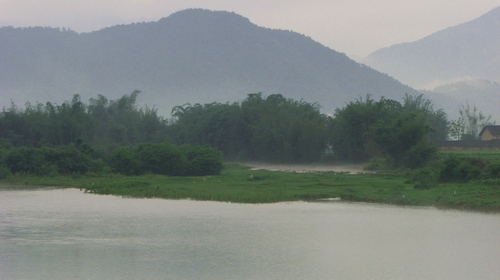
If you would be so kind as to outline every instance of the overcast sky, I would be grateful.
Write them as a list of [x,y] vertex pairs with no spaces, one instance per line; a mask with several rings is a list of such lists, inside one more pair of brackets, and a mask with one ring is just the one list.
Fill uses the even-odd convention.
[[347,54],[352,57],[366,56],[372,51],[398,43],[416,40],[442,29],[474,19],[500,5],[500,0],[286,0],[142,0],[0,0],[0,26],[40,26],[65,27],[80,32],[86,32],[114,25],[146,21],[156,21],[177,11],[189,8],[204,8],[214,10],[233,11],[248,18],[255,24],[265,27],[292,30],[305,35],[333,49]]

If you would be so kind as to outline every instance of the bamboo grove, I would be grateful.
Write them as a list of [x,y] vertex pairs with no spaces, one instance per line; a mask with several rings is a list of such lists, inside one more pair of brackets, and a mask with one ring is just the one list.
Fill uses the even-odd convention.
[[[445,140],[449,129],[446,114],[441,110],[434,110],[431,102],[421,96],[405,96],[402,102],[382,98],[377,101],[370,98],[358,98],[338,109],[331,115],[321,113],[319,104],[285,98],[281,93],[265,96],[261,93],[249,94],[243,101],[232,103],[187,104],[173,108],[171,118],[159,116],[155,107],[138,108],[135,100],[140,91],[135,91],[116,100],[109,100],[101,95],[85,104],[77,94],[71,100],[60,104],[45,103],[26,104],[24,110],[13,104],[0,113],[1,162],[7,171],[16,173],[24,169],[15,167],[13,153],[19,149],[45,149],[46,153],[40,157],[51,158],[47,154],[58,154],[52,158],[68,158],[71,153],[79,153],[95,161],[84,169],[56,169],[61,173],[108,170],[134,175],[136,169],[143,173],[153,171],[139,167],[147,164],[147,158],[160,154],[161,149],[171,151],[163,153],[164,158],[156,158],[156,164],[166,162],[178,152],[184,160],[184,168],[189,168],[187,157],[195,158],[196,152],[206,155],[197,158],[209,158],[205,166],[219,162],[218,157],[234,161],[254,161],[288,163],[303,163],[325,161],[361,162],[374,158],[384,158],[392,167],[408,167],[413,168],[421,166],[435,155],[436,147],[432,144],[432,140]],[[178,175],[198,173],[185,171],[173,172],[163,170],[169,174]],[[55,159],[49,170],[65,165]],[[124,166],[137,166],[131,171],[119,165]],[[187,147],[184,152],[173,147]],[[83,160],[75,157],[75,164]],[[207,172],[217,173],[219,168]],[[20,158],[16,164],[23,166]],[[149,153],[140,155],[141,150]]]

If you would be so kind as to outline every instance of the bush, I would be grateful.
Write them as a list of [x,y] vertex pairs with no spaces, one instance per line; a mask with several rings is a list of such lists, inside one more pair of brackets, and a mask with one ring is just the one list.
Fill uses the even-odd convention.
[[191,176],[217,175],[220,174],[223,168],[223,160],[222,155],[219,151],[208,146],[197,146],[185,145],[181,147],[181,150],[187,160],[184,171],[184,175]]
[[407,151],[405,156],[403,162],[404,167],[415,169],[424,166],[431,160],[436,156],[438,150],[437,146],[427,141],[421,141],[413,146]]
[[168,175],[175,176],[182,175],[186,161],[180,151],[178,147],[166,142],[162,143],[148,143],[139,145],[136,151],[138,161],[139,159],[143,173],[148,172],[156,174]]
[[108,158],[107,162],[111,167],[113,171],[126,175],[139,175],[143,173],[140,163],[136,155],[136,150],[132,147],[120,147],[113,150]]
[[66,174],[71,174],[75,173],[84,174],[88,171],[93,164],[93,160],[87,155],[76,149],[74,145],[70,145],[56,148],[41,148],[27,147],[11,148],[8,150],[1,150],[0,159],[3,158],[4,165],[13,173],[29,173],[42,176],[59,173]]
[[493,162],[495,163],[491,163],[486,169],[486,172],[490,178],[499,178],[500,176],[500,162]]
[[71,174],[75,173],[84,174],[88,172],[91,167],[93,163],[91,157],[79,150],[72,144],[66,146],[55,148],[47,148],[43,149],[45,156],[47,162],[56,166],[57,166],[57,172],[64,174]]
[[30,147],[21,147],[19,148],[11,149],[7,155],[5,161],[6,166],[9,168],[12,173],[30,173],[38,175],[48,175],[52,168],[49,168],[45,159],[43,151],[41,149]]
[[96,159],[98,160],[93,160],[90,167],[89,168],[89,172],[100,174],[105,173],[109,173],[112,171],[110,167],[101,159]]
[[0,165],[0,179],[5,179],[9,176],[11,175],[10,169],[7,167],[3,165]]
[[388,166],[387,159],[378,157],[374,157],[362,168],[365,170],[373,170],[371,171],[378,170],[387,170],[389,165]]
[[194,176],[215,175],[220,174],[223,167],[223,160],[220,152],[208,146],[194,146],[186,145],[178,147],[167,142],[162,143],[152,143],[142,144],[136,147],[124,147],[115,149],[108,158],[108,162],[114,171],[127,175],[138,175],[150,172],[154,174],[158,174],[174,176]]
[[483,174],[483,170],[488,164],[483,160],[475,158],[466,158],[450,157],[443,161],[441,165],[439,176],[439,180],[443,182],[467,182],[472,180],[477,179]]

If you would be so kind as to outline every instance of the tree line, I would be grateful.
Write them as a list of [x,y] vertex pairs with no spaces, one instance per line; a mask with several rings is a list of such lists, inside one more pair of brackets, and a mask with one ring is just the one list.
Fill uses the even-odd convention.
[[[115,100],[109,100],[101,95],[85,104],[78,95],[60,105],[49,103],[26,104],[23,110],[14,104],[0,113],[0,138],[2,142],[2,163],[9,166],[11,173],[23,170],[13,165],[17,154],[32,152],[47,160],[47,169],[64,173],[94,171],[107,167],[114,171],[132,175],[150,172],[172,175],[200,174],[200,172],[186,170],[207,169],[213,164],[220,173],[219,157],[227,160],[242,161],[260,161],[286,163],[299,162],[304,163],[325,160],[360,162],[375,158],[383,158],[394,167],[419,167],[435,155],[436,149],[432,142],[438,140],[446,140],[449,130],[449,123],[443,110],[434,110],[432,102],[421,96],[405,96],[402,103],[389,99],[374,100],[369,96],[351,101],[331,115],[321,113],[319,104],[286,98],[279,93],[265,96],[261,93],[250,94],[241,102],[229,103],[187,104],[173,108],[171,118],[166,119],[159,115],[154,107],[137,108],[136,101],[139,90]],[[62,166],[73,166],[68,163],[62,163],[62,159],[83,163],[85,158],[91,159],[86,167],[76,167],[65,170]],[[176,168],[166,164],[176,157],[179,164]],[[206,168],[194,167],[196,161]],[[39,168],[45,165],[33,164]]]
[[165,140],[168,134],[167,121],[157,114],[157,110],[153,107],[137,108],[136,99],[140,91],[135,91],[116,100],[109,100],[100,94],[97,98],[90,99],[88,104],[83,103],[79,95],[74,95],[72,99],[59,105],[48,102],[44,104],[40,103],[32,104],[28,102],[23,110],[13,103],[9,109],[4,108],[0,115],[0,138],[9,141],[13,146],[52,147],[71,144],[79,139],[90,145],[105,148],[109,150],[120,146],[148,142],[160,142]]

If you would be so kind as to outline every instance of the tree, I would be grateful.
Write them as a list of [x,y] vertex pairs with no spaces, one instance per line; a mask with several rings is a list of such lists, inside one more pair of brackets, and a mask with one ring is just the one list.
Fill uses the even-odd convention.
[[450,128],[449,133],[453,140],[460,140],[462,136],[464,133],[465,126],[463,122],[463,119],[459,118],[458,120],[452,121],[450,123]]
[[357,162],[365,161],[375,156],[382,156],[382,152],[373,138],[374,134],[372,132],[374,125],[380,122],[388,122],[393,119],[402,109],[401,103],[383,98],[378,101],[373,100],[370,95],[367,95],[365,100],[360,98],[350,102],[343,109],[337,109],[330,123],[330,142],[334,154],[337,159],[342,161]]
[[434,156],[437,151],[436,147],[426,138],[431,129],[426,123],[423,117],[415,114],[407,115],[404,114],[396,119],[381,121],[377,123],[372,131],[375,141],[385,157],[389,159],[392,166],[397,168],[401,167],[412,168],[417,168],[424,165]]
[[51,147],[64,146],[75,142],[78,138],[91,145],[110,150],[119,146],[149,142],[163,142],[167,138],[170,131],[167,121],[158,115],[155,108],[136,109],[135,100],[140,91],[135,91],[128,95],[125,95],[117,100],[109,100],[100,94],[96,99],[91,98],[89,106],[81,101],[80,95],[74,95],[72,99],[59,105],[48,102],[44,105],[40,103],[32,104],[27,102],[24,110],[19,108],[13,103],[9,109],[4,108],[0,115],[0,139],[4,139],[17,147],[22,146],[40,147],[47,146]]
[[427,125],[432,129],[429,131],[428,136],[431,141],[443,141],[447,139],[450,131],[450,123],[447,118],[447,114],[441,109],[435,111],[431,100],[424,98],[423,93],[417,96],[413,96],[406,94],[403,100],[403,106],[404,110],[410,113],[418,114],[423,116]]
[[404,105],[396,101],[382,98],[378,101],[372,100],[368,94],[365,100],[361,99],[351,102],[341,109],[337,109],[332,119],[330,128],[331,136],[331,144],[334,155],[338,160],[356,162],[365,161],[374,157],[386,158],[395,167],[402,167],[415,168],[421,166],[431,159],[437,150],[429,140],[429,133],[433,130],[428,124],[429,117],[434,113],[430,101],[424,99],[420,96],[415,98],[407,96]]
[[242,160],[253,160],[277,162],[307,162],[318,161],[324,152],[326,144],[326,131],[327,117],[320,113],[318,105],[286,98],[280,94],[275,94],[263,97],[261,93],[248,94],[246,99],[241,103],[225,104],[215,103],[176,106],[171,113],[175,120],[172,130],[177,144],[207,144],[223,152],[225,159]]
[[485,115],[475,107],[475,104],[472,109],[467,101],[466,105],[460,105],[459,110],[460,117],[455,123],[456,128],[454,130],[458,131],[453,133],[457,136],[458,134],[457,132],[461,132],[460,140],[477,140],[479,137],[479,133],[481,129],[485,126],[495,124],[491,121],[492,115]]

